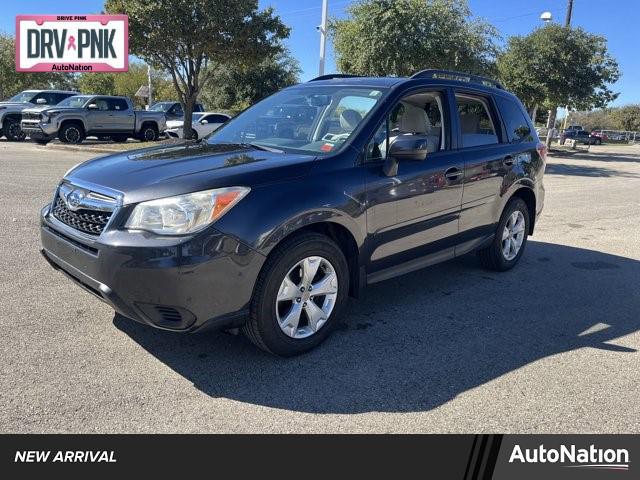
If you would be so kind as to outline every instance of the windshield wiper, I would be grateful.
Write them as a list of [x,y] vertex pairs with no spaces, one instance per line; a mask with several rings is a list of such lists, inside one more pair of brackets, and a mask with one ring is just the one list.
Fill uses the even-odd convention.
[[258,150],[271,152],[274,153],[278,153],[282,154],[286,153],[282,150],[276,148],[270,147],[255,143],[240,143],[241,146],[250,147]]

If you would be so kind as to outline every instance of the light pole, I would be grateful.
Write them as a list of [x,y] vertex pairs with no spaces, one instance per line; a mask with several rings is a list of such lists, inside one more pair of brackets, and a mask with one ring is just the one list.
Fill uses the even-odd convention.
[[317,28],[320,33],[320,53],[319,72],[319,76],[324,75],[325,65],[325,56],[326,42],[328,7],[328,0],[322,0],[322,11],[321,24]]
[[148,79],[148,108],[150,108],[153,102],[152,82],[151,81],[151,67],[149,63],[148,65],[148,69],[147,73]]

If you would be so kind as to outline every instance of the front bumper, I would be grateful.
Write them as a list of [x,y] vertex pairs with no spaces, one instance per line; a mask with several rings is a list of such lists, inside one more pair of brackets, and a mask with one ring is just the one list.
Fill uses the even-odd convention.
[[41,212],[41,230],[42,254],[52,267],[64,273],[83,288],[111,306],[117,312],[131,319],[159,328],[177,331],[193,331],[205,328],[228,328],[240,325],[246,319],[254,285],[265,257],[237,240],[213,229],[209,229],[192,237],[161,238],[144,232],[106,231],[91,242],[51,216],[47,205]]
[[28,136],[33,139],[53,139],[56,135],[58,131],[58,126],[53,123],[45,123],[34,121],[27,121],[23,120],[21,123],[21,128],[24,133]]

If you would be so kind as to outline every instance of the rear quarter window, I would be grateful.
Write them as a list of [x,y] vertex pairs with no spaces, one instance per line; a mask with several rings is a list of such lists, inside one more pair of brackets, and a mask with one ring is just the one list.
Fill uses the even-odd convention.
[[498,96],[494,96],[506,129],[509,143],[515,143],[533,140],[530,124],[521,107],[513,100]]

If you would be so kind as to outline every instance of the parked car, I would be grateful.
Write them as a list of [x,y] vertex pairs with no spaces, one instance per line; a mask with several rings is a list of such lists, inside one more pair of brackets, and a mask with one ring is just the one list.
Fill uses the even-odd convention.
[[602,139],[598,136],[594,135],[589,132],[585,130],[565,130],[561,136],[561,140],[568,139],[572,139],[584,144],[593,145],[599,145],[602,143]]
[[[194,138],[196,139],[204,137],[212,132],[229,120],[232,117],[224,113],[210,112],[199,112],[192,115],[192,129],[194,132]],[[165,132],[166,135],[173,138],[184,138],[183,126],[184,122],[183,120],[171,120],[167,122],[167,129]]]
[[135,138],[145,141],[154,141],[167,126],[164,113],[135,110],[131,101],[128,97],[95,95],[78,95],[65,99],[56,106],[25,109],[22,113],[21,129],[38,143],[46,143],[56,137],[63,143],[79,144],[88,136],[108,137],[116,141],[125,141],[129,138]]
[[[498,271],[510,270],[521,258],[544,204],[545,147],[538,138],[521,102],[492,80],[460,73],[426,70],[407,78],[369,78],[329,75],[285,89],[253,105],[199,143],[189,142],[100,157],[70,169],[61,181],[50,203],[41,210],[42,253],[49,263],[124,316],[158,328],[182,332],[239,327],[259,347],[280,356],[296,355],[320,344],[333,330],[349,295],[356,296],[366,286],[477,250],[483,266]],[[306,138],[291,136],[291,130],[262,131],[263,121],[283,105],[300,104],[314,106],[317,114]]]
[[21,141],[25,139],[26,135],[21,129],[20,124],[22,111],[37,105],[54,105],[71,96],[77,95],[77,92],[57,90],[26,90],[0,103],[0,136],[4,135],[9,141]]
[[584,130],[583,126],[579,125],[570,125],[564,130],[567,131],[580,131]]
[[592,137],[596,137],[600,139],[600,142],[596,144],[600,144],[608,140],[608,136],[603,131],[595,130],[591,132],[590,136]]
[[[177,120],[183,120],[184,116],[184,112],[182,106],[180,102],[172,101],[165,101],[163,102],[158,102],[153,105],[149,108],[149,111],[160,112],[164,113],[168,121]],[[203,112],[205,111],[204,107],[202,103],[196,103],[193,112]]]

